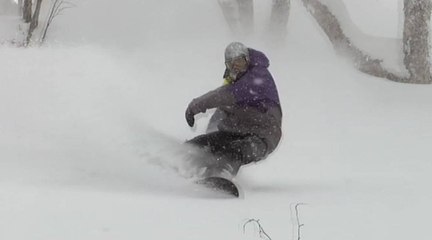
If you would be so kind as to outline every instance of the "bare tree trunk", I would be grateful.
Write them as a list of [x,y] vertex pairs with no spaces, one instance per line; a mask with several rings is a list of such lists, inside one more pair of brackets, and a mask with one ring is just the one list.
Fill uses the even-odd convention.
[[226,21],[230,29],[233,33],[237,33],[239,30],[238,8],[237,2],[234,0],[218,0],[218,2],[221,8]]
[[353,60],[356,67],[363,72],[377,77],[386,78],[393,81],[400,82],[409,82],[410,79],[392,73],[385,69],[381,64],[382,60],[374,59],[370,56],[366,54],[354,45],[344,33],[337,18],[331,12],[326,5],[322,4],[319,0],[302,0],[304,5],[320,26],[329,38],[335,50],[339,53],[348,57]]
[[23,18],[25,23],[30,23],[32,19],[32,0],[24,0],[23,11]]
[[285,37],[287,32],[287,27],[289,15],[290,5],[290,0],[273,0],[270,20],[269,31],[270,35],[277,39],[282,40],[284,40]]
[[239,19],[243,33],[247,35],[247,34],[251,34],[253,32],[254,22],[254,13],[253,0],[237,0],[239,11]]
[[28,32],[26,41],[27,45],[29,43],[31,38],[34,31],[38,25],[39,19],[40,10],[42,2],[42,0],[37,0],[36,5],[35,11],[32,18]]
[[23,0],[18,0],[18,10],[21,17],[21,14],[23,14]]
[[431,73],[430,48],[430,23],[432,4],[430,0],[404,0],[404,13],[405,19],[404,23],[403,38],[404,63],[411,76],[411,82],[416,83],[432,83]]

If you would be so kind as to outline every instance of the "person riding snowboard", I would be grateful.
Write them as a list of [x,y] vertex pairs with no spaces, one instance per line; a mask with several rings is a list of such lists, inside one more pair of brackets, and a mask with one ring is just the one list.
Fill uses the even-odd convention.
[[225,50],[225,61],[226,69],[224,75],[224,85],[218,88],[192,100],[188,106],[185,113],[186,121],[190,127],[194,127],[195,115],[205,112],[210,109],[216,109],[209,122],[207,133],[196,137],[186,142],[209,153],[210,159],[197,159],[198,163],[205,170],[201,173],[201,177],[212,177],[217,176],[229,179],[235,177],[241,166],[265,159],[277,146],[281,138],[282,133],[281,129],[282,113],[277,89],[272,76],[268,70],[269,64],[268,58],[261,52],[251,48],[247,48],[243,43],[233,42],[228,45]]

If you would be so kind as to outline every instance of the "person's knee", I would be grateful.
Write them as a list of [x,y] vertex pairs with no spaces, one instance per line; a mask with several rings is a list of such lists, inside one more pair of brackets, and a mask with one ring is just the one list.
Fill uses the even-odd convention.
[[252,162],[256,162],[264,159],[267,155],[267,146],[265,142],[261,139],[258,137],[254,136],[238,143],[242,146],[238,148],[240,152],[242,157],[241,158],[242,164],[247,164]]

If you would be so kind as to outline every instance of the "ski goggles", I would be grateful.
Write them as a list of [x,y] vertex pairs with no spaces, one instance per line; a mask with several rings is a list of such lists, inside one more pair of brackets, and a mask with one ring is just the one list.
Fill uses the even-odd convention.
[[225,61],[226,68],[230,70],[236,69],[237,70],[246,70],[248,66],[248,62],[246,58],[247,57],[241,56],[239,57],[238,57]]

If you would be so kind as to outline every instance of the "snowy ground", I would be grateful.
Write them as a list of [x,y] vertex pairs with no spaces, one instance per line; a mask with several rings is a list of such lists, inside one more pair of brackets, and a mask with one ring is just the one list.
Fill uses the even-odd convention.
[[[226,199],[196,187],[167,170],[155,166],[154,161],[171,161],[179,156],[177,144],[202,132],[207,119],[201,118],[196,129],[190,130],[184,119],[184,109],[192,98],[220,85],[223,69],[223,48],[231,41],[216,3],[195,0],[181,1],[150,1],[126,0],[119,4],[109,1],[104,11],[95,12],[102,0],[78,2],[77,6],[61,16],[53,27],[46,45],[40,48],[22,49],[0,46],[0,166],[0,239],[260,239],[255,227],[249,224],[243,234],[243,224],[250,218],[257,218],[272,239],[297,239],[296,219],[292,216],[294,203],[306,203],[299,207],[302,239],[429,239],[432,193],[430,184],[432,168],[430,144],[432,140],[432,90],[430,86],[403,85],[361,74],[334,54],[330,44],[298,1],[293,1],[286,47],[275,47],[257,35],[245,43],[267,53],[271,61],[271,70],[279,87],[284,113],[284,137],[277,151],[262,163],[245,167],[236,179],[245,197],[241,199]],[[257,2],[263,6],[259,12],[265,14],[265,3]],[[2,34],[11,32],[2,28]]]

